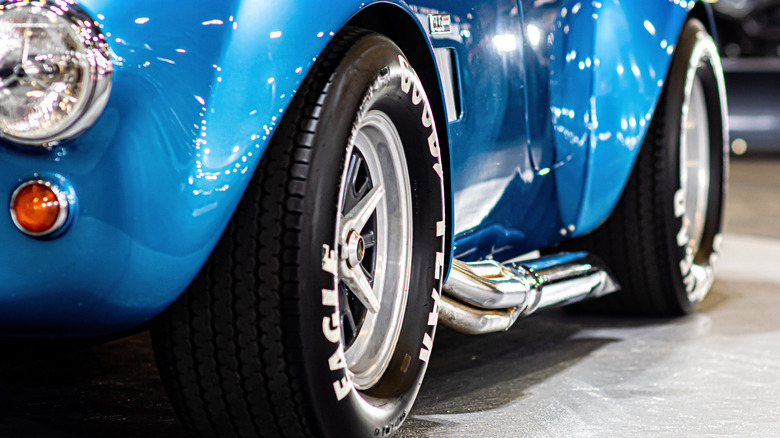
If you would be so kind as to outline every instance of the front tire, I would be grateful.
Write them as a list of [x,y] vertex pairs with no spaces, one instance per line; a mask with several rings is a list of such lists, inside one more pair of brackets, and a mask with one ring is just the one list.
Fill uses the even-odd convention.
[[443,274],[444,216],[442,167],[430,105],[418,77],[396,45],[381,35],[350,29],[336,36],[298,91],[216,249],[187,291],[155,324],[152,333],[157,360],[168,394],[184,425],[193,436],[224,437],[287,436],[387,436],[396,430],[408,415],[426,370],[437,319],[437,303]]
[[566,243],[565,247],[590,250],[608,263],[621,286],[621,291],[594,301],[577,304],[574,308],[590,311],[659,316],[672,316],[690,313],[706,295],[712,284],[719,256],[728,164],[728,137],[724,80],[716,46],[700,21],[691,18],[685,25],[655,114],[624,192],[609,219],[593,233]]

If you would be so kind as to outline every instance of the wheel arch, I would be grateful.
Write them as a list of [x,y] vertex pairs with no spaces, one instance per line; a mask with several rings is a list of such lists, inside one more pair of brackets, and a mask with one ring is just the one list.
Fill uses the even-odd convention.
[[444,178],[445,221],[446,225],[445,240],[445,279],[448,272],[451,258],[453,221],[452,194],[450,174],[451,164],[450,160],[447,118],[439,73],[429,39],[416,18],[412,16],[412,12],[392,3],[381,2],[372,4],[361,10],[347,22],[346,26],[358,27],[380,33],[391,39],[403,52],[417,73],[426,91],[434,115],[439,141]]

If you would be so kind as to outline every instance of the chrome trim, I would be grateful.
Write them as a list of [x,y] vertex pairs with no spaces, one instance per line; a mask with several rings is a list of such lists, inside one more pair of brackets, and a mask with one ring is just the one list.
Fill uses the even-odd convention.
[[[716,45],[711,36],[704,32],[699,32],[690,57],[686,73],[682,110],[680,141],[680,185],[685,198],[684,211],[682,216],[683,228],[678,235],[678,244],[685,245],[686,259],[693,262],[690,268],[695,278],[694,286],[687,290],[689,299],[693,302],[699,302],[705,298],[713,282],[717,265],[717,251],[709,256],[708,264],[703,265],[692,261],[697,259],[705,225],[710,189],[711,147],[710,136],[709,117],[705,93],[700,80],[697,75],[702,64],[708,63],[712,69],[717,83],[722,127],[723,181],[724,196],[728,181],[729,137],[729,124],[723,68]],[[704,123],[706,134],[703,139],[689,132],[689,128],[693,128]],[[695,161],[699,166],[685,166],[686,161]],[[696,145],[692,149],[689,140]],[[689,178],[691,170],[695,178]],[[682,241],[685,237],[689,238],[687,242]]]
[[508,329],[518,317],[526,316],[542,308],[570,304],[586,299],[598,297],[619,290],[618,285],[599,259],[584,252],[576,253],[563,253],[528,261],[502,264],[490,260],[467,263],[455,260],[444,288],[443,303],[440,313],[443,323],[452,329],[471,334],[489,333]]
[[515,308],[503,310],[490,310],[478,309],[455,300],[445,295],[442,295],[439,304],[439,320],[445,325],[460,332],[473,335],[504,331],[512,325],[519,315]]
[[687,238],[687,242],[677,242],[681,245],[686,245],[686,250],[695,255],[698,251],[705,225],[710,185],[710,145],[708,113],[704,88],[697,74],[701,64],[716,50],[710,37],[699,37],[695,43],[686,74],[682,108],[680,137],[679,166],[680,186],[684,195],[684,209],[682,219],[685,233],[680,235],[677,240]]
[[42,10],[48,9],[53,13],[69,22],[75,30],[76,37],[86,49],[86,55],[90,65],[89,71],[91,87],[81,110],[81,114],[76,114],[70,124],[58,132],[44,137],[34,138],[22,138],[0,131],[0,136],[13,142],[25,145],[51,147],[63,140],[74,137],[91,127],[102,113],[108,101],[112,85],[113,64],[110,47],[98,21],[94,20],[72,0],[0,0],[0,8],[6,11],[27,6]]
[[519,306],[528,307],[538,302],[539,288],[539,283],[532,272],[521,266],[516,267],[503,266],[494,261],[484,261],[469,263],[453,260],[451,271],[443,290],[454,297],[477,307],[487,309],[505,309]]
[[[12,221],[17,228],[26,235],[33,237],[44,237],[49,236],[61,230],[66,223],[69,215],[70,205],[68,198],[68,193],[52,182],[42,179],[29,180],[17,187],[12,194],[9,209]],[[21,190],[33,184],[41,184],[51,189],[57,198],[59,205],[59,211],[58,216],[51,228],[47,231],[35,233],[25,229],[19,221],[13,208],[16,198]]]
[[434,48],[434,54],[441,81],[441,85],[444,97],[448,122],[454,121],[460,118],[460,111],[458,107],[458,102],[456,94],[456,87],[457,83],[456,74],[456,70],[454,60],[454,50],[451,48]]

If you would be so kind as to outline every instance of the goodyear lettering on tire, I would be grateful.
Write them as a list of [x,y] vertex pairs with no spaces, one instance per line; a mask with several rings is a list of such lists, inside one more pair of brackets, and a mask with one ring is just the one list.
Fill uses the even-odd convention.
[[[439,146],[438,137],[432,111],[430,105],[419,78],[403,56],[399,54],[398,59],[401,66],[401,89],[407,95],[411,94],[411,101],[413,105],[424,104],[420,121],[424,129],[431,129],[427,140],[428,150],[433,160],[432,168],[440,180],[443,181],[443,167],[441,161],[441,151]],[[440,299],[440,293],[435,287],[431,294],[433,301],[433,306],[428,318],[428,330],[423,334],[422,345],[419,354],[419,359],[424,362],[429,362],[433,341],[433,334],[437,325]],[[434,276],[436,280],[442,280],[444,268],[444,254],[442,250],[435,255]],[[443,240],[446,228],[444,220],[436,222],[436,236]]]

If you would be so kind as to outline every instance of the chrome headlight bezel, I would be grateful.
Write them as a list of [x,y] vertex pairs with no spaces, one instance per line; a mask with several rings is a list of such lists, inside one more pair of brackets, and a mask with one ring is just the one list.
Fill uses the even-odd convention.
[[64,140],[75,137],[94,124],[107,104],[111,89],[113,66],[110,48],[98,22],[71,0],[0,0],[0,25],[2,25],[3,16],[20,8],[28,8],[27,14],[42,16],[60,21],[70,27],[70,36],[74,38],[79,46],[77,55],[86,59],[88,66],[85,74],[87,78],[84,84],[86,89],[77,108],[66,114],[60,122],[47,131],[28,135],[11,132],[7,129],[0,129],[0,137],[11,142],[24,145],[50,147]]

